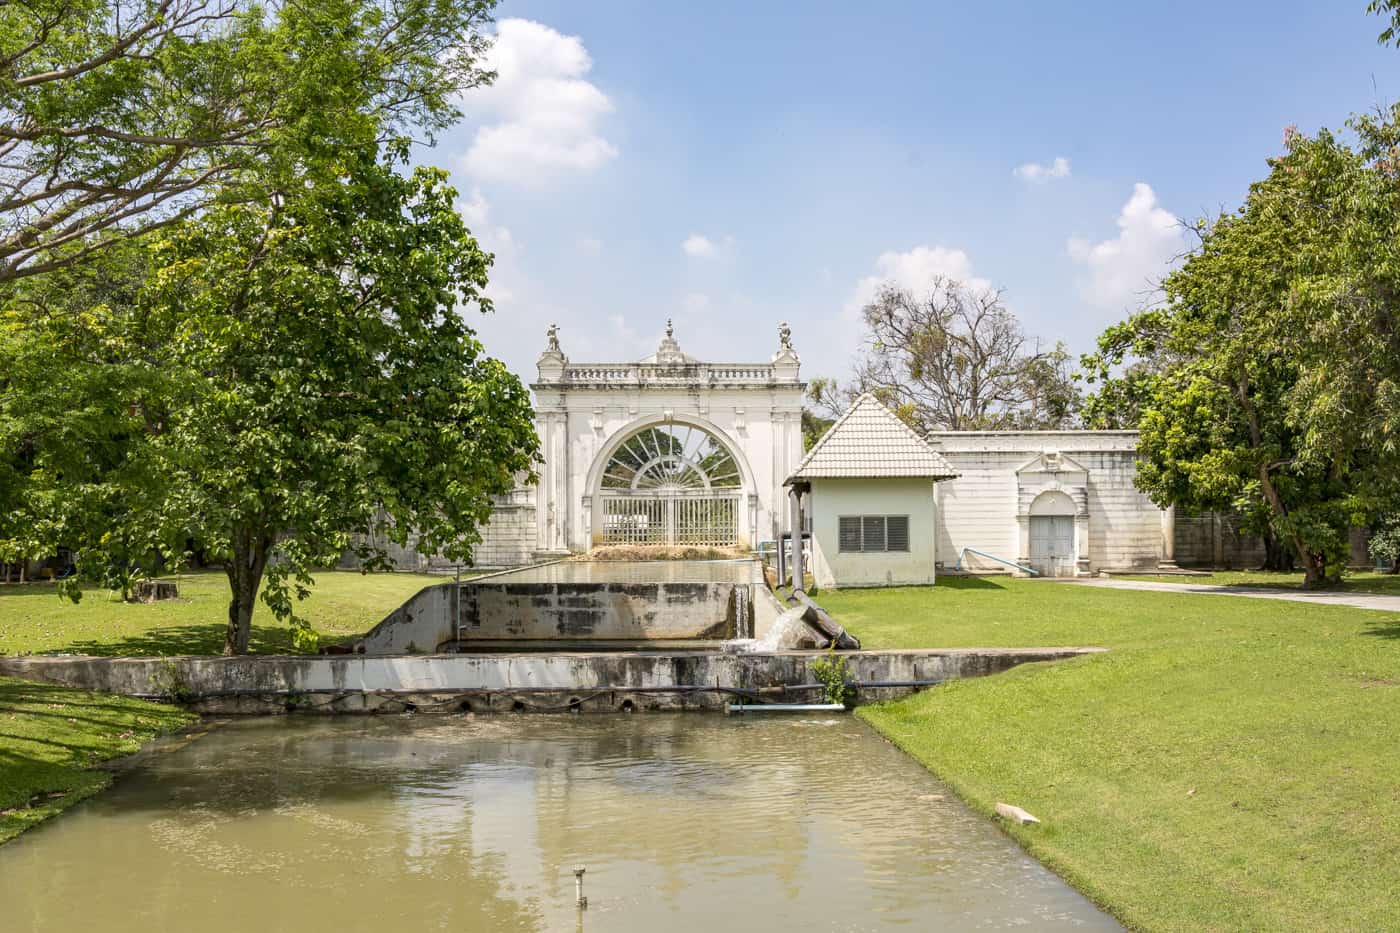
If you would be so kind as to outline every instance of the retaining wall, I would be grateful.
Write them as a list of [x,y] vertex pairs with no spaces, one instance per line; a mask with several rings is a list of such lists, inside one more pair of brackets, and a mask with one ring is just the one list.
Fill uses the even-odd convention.
[[[811,665],[829,655],[825,651],[800,651],[753,654],[714,652],[645,652],[566,654],[453,655],[410,657],[253,657],[97,658],[76,656],[0,658],[0,674],[131,696],[176,699],[204,713],[331,712],[573,710],[582,711],[720,709],[737,697],[746,701],[805,702],[821,698]],[[843,652],[859,704],[895,698],[945,680],[998,673],[1022,663],[1065,659],[1100,652],[1099,648],[1031,648]]]

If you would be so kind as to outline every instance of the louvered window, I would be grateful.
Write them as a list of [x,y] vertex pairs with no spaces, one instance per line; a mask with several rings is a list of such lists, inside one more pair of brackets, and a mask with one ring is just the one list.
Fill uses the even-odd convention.
[[838,520],[838,548],[840,552],[909,552],[909,516],[841,516]]

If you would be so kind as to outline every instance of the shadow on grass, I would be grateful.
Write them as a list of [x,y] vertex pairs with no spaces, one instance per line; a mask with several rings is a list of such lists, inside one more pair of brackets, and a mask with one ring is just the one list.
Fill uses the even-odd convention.
[[1385,620],[1369,623],[1368,629],[1364,634],[1375,637],[1400,640],[1400,616]]
[[984,590],[989,589],[1006,590],[1005,584],[993,577],[979,575],[963,576],[941,575],[936,579],[936,586],[962,590]]
[[[153,656],[218,655],[222,653],[227,623],[164,626],[136,634],[99,640],[75,641],[55,651],[59,652],[107,657],[122,656]],[[255,626],[250,633],[249,652],[253,654],[297,654],[291,643],[291,628],[282,626]]]

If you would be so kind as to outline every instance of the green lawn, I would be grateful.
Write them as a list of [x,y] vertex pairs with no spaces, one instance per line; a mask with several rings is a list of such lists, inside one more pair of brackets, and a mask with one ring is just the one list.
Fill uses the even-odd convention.
[[1029,665],[998,676],[957,682],[859,713],[986,813],[1000,800],[1023,806],[1045,822],[1009,830],[1029,850],[1133,928],[1156,930],[1400,930],[1400,614],[1262,600],[1077,587],[1042,581],[967,579],[931,588],[825,592],[818,599],[868,647],[1102,645],[1109,653],[1061,663]]
[[[1255,587],[1272,587],[1296,589],[1302,586],[1303,573],[1284,573],[1264,571],[1217,571],[1201,576],[1163,575],[1146,574],[1114,575],[1113,579],[1139,580],[1156,582]],[[1327,588],[1320,592],[1342,592],[1400,596],[1400,575],[1374,572],[1355,572],[1347,574],[1339,585]]]
[[0,677],[0,844],[103,788],[111,781],[111,772],[93,769],[100,762],[136,751],[143,742],[193,721],[196,716],[171,706]]
[[[98,589],[88,590],[76,606],[57,595],[53,584],[0,585],[0,653],[63,652],[102,655],[149,655],[218,654],[222,648],[229,595],[227,578],[219,571],[181,575],[177,579],[181,598],[147,605],[122,603],[116,595]],[[311,596],[297,608],[308,619],[327,642],[364,633],[421,588],[445,581],[443,577],[403,573],[362,575],[357,572],[322,571],[314,575],[316,583]],[[250,651],[264,654],[292,652],[289,626],[278,624],[260,601],[254,614]]]

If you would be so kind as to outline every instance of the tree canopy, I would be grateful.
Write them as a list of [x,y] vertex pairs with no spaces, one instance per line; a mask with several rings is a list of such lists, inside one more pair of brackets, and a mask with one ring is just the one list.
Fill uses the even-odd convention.
[[266,184],[286,185],[286,176],[310,171],[318,162],[305,156],[374,146],[392,134],[431,133],[456,119],[456,95],[491,78],[478,64],[487,41],[481,32],[495,0],[190,0],[32,0],[0,4],[0,283],[75,263],[121,239],[175,223],[214,201],[266,197]]
[[1159,503],[1202,509],[1238,508],[1253,529],[1283,543],[1296,555],[1310,585],[1335,577],[1346,562],[1348,528],[1371,521],[1400,505],[1400,324],[1395,313],[1400,277],[1400,191],[1394,121],[1380,118],[1355,120],[1356,146],[1325,130],[1310,138],[1291,130],[1267,177],[1254,185],[1239,210],[1199,223],[1200,244],[1164,283],[1166,303],[1104,333],[1098,352],[1084,359],[1089,381],[1100,386],[1085,408],[1089,424],[1134,423],[1141,429],[1139,483]]
[[861,393],[872,392],[910,424],[922,430],[953,430],[1068,427],[1076,420],[1078,393],[1069,372],[1069,354],[1060,343],[1049,349],[1026,336],[1016,316],[1006,308],[998,291],[973,288],[953,279],[938,277],[921,294],[889,284],[861,312],[866,332],[862,348],[854,362],[853,382],[843,387],[830,378],[813,379],[808,397],[822,411],[835,415]]

